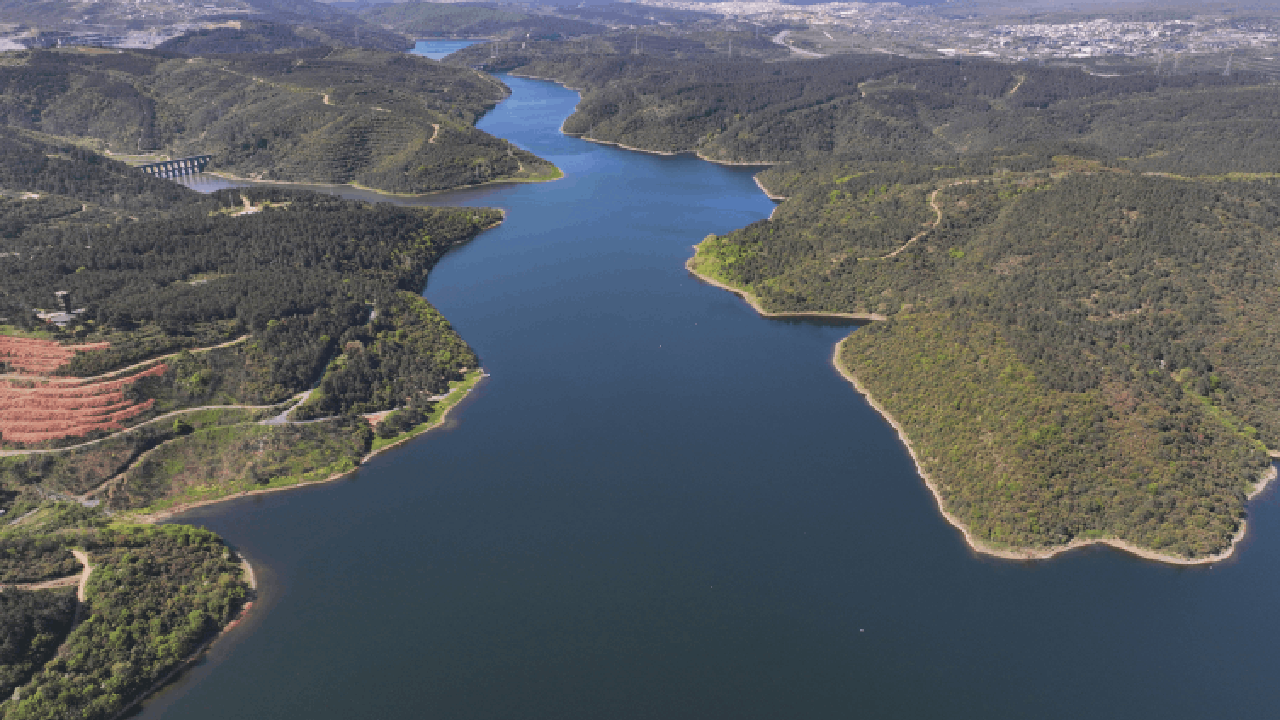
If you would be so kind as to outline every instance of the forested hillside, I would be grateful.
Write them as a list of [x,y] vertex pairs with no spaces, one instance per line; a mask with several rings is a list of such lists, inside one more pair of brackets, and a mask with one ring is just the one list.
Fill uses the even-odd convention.
[[476,3],[407,2],[374,4],[359,10],[360,17],[370,23],[393,28],[402,33],[421,38],[446,37],[508,37],[516,39],[552,40],[607,32],[606,26],[576,19],[524,12],[515,10],[514,6]]
[[146,174],[81,147],[63,142],[53,142],[10,128],[0,128],[0,238],[18,238],[27,230],[55,220],[65,223],[81,224],[123,219],[127,217],[142,218],[206,202],[199,194],[175,183]]
[[1176,555],[1206,556],[1227,548],[1244,514],[1243,498],[1269,464],[1265,448],[1280,446],[1280,422],[1273,342],[1280,298],[1272,289],[1280,278],[1280,188],[1275,181],[1194,181],[1143,176],[1056,156],[1042,170],[1012,172],[998,161],[986,177],[892,170],[837,177],[801,190],[770,220],[701,244],[694,268],[753,293],[768,310],[875,312],[894,318],[852,335],[841,357],[907,430],[950,508],[979,538],[999,545],[1052,546],[1087,537],[1115,537]]
[[[82,149],[5,129],[0,164],[0,271],[6,279],[0,287],[0,368],[11,373],[0,378],[0,441],[10,447],[70,445],[177,411],[211,405],[263,409],[319,385],[319,392],[300,414],[310,418],[382,412],[410,405],[429,416],[431,404],[420,399],[448,393],[479,361],[448,323],[418,296],[430,268],[448,250],[502,220],[494,209],[413,209],[354,202],[303,192],[263,188],[202,195]],[[35,466],[23,459],[0,462],[0,480],[10,504],[39,500],[58,458],[48,454]],[[75,481],[58,480],[57,489],[82,494],[121,472],[120,464],[81,457]],[[112,457],[130,458],[195,428],[188,425],[167,435],[149,427],[138,443],[111,449]],[[60,326],[43,322],[36,312],[75,309]],[[218,416],[211,425],[235,424],[253,418]]]
[[[65,548],[83,548],[92,568],[79,623],[71,626],[77,605],[75,590],[5,590],[0,597],[6,636],[0,648],[0,672],[6,697],[0,704],[0,718],[77,718],[103,720],[113,717],[185,661],[203,643],[215,636],[242,608],[250,593],[238,561],[215,534],[187,526],[138,527],[126,525],[105,529],[60,530],[52,536]],[[20,537],[30,529],[5,529],[5,537]]]
[[[704,63],[733,59],[746,60],[779,60],[791,57],[788,49],[752,32],[727,31],[711,25],[675,29],[647,28],[643,31],[627,29],[611,29],[600,34],[583,35],[563,41],[535,40],[516,42],[502,40],[472,45],[448,56],[443,62],[458,66],[473,67],[493,73],[515,71],[519,74],[539,74],[530,70],[531,63],[548,61],[553,58],[590,73],[606,83],[615,78],[613,74],[633,63],[665,62],[667,67],[702,68],[705,77],[715,66]],[[539,66],[558,73],[564,70],[559,64]],[[554,76],[567,83],[567,77]]]
[[[893,319],[856,333],[847,341],[841,359],[905,427],[950,509],[981,539],[998,546],[1043,547],[1091,537],[1115,537],[1166,553],[1194,557],[1223,552],[1239,528],[1245,496],[1268,467],[1267,448],[1280,446],[1280,421],[1274,340],[1280,315],[1280,188],[1275,180],[1194,180],[1144,176],[1071,156],[1023,156],[992,161],[985,174],[938,171],[851,165],[799,188],[772,219],[702,244],[692,267],[754,294],[770,310],[877,312]],[[783,167],[764,177],[785,176]]]
[[770,191],[787,199],[769,220],[702,242],[689,267],[705,276],[742,290],[766,311],[859,313],[890,318],[855,333],[843,344],[838,359],[902,426],[943,504],[980,544],[995,548],[1039,550],[1112,537],[1171,557],[1204,558],[1229,550],[1243,523],[1246,497],[1269,471],[1268,448],[1280,448],[1280,366],[1275,359],[1280,323],[1280,180],[1276,179],[1280,87],[1250,77],[1203,76],[1095,78],[1077,70],[875,56],[774,63],[725,58],[697,63],[619,54],[596,57],[543,45],[494,60],[586,90],[564,131],[656,151],[695,151],[711,160],[776,162],[758,177]]
[[324,47],[360,48],[391,51],[403,51],[412,47],[412,43],[402,35],[357,22],[353,18],[348,22],[331,22],[308,26],[258,19],[238,20],[233,27],[217,27],[193,31],[160,44],[156,50],[194,55],[263,53]]
[[418,193],[499,180],[543,179],[559,175],[553,165],[473,127],[477,118],[507,94],[500,82],[476,72],[405,54],[336,49],[324,46],[280,53],[191,57],[174,53],[138,51],[29,51],[0,54],[0,123],[88,144],[99,150],[120,155],[152,154],[179,157],[200,154],[214,155],[210,170],[259,179],[321,183],[352,183],[393,192]]
[[1276,102],[1277,88],[1264,77],[1207,75],[1095,77],[1075,69],[950,60],[915,60],[888,55],[848,56],[780,63],[720,56],[700,62],[684,62],[664,56],[658,48],[633,56],[626,45],[613,54],[583,53],[564,43],[543,43],[521,50],[500,46],[494,59],[486,46],[474,46],[455,55],[456,62],[485,63],[522,74],[550,77],[586,90],[581,104],[564,126],[567,133],[654,150],[693,151],[715,160],[759,162],[795,161],[803,158],[926,162],[1006,149],[1037,141],[1085,143],[1134,170],[1194,174],[1273,171],[1280,161],[1280,113]]
[[[479,379],[478,358],[441,315],[419,296],[429,270],[445,252],[501,221],[501,212],[487,209],[408,209],[269,187],[202,195],[84,148],[11,127],[0,130],[0,410],[0,625],[0,718],[113,718],[179,667],[239,614],[252,596],[238,558],[214,535],[191,527],[130,525],[186,504],[331,478],[353,470],[374,450],[429,428]],[[66,311],[56,325],[35,314],[49,308]]]
[[[85,311],[61,335],[87,343],[108,343],[110,347],[77,354],[62,372],[95,375],[167,353],[226,342],[248,334],[252,340],[191,359],[172,359],[169,373],[136,381],[131,392],[140,399],[158,400],[154,413],[211,402],[261,405],[279,402],[310,386],[336,352],[377,335],[361,335],[372,316],[403,340],[419,333],[447,336],[453,350],[414,359],[415,363],[443,362],[409,384],[423,392],[438,393],[465,367],[475,367],[474,357],[441,319],[426,325],[415,325],[402,291],[417,292],[425,283],[426,272],[446,250],[500,220],[493,210],[416,210],[348,202],[317,195],[276,190],[223,191],[169,217],[96,226],[37,226],[6,242],[0,266],[8,279],[0,296],[10,323],[35,329],[38,323],[30,309],[56,304],[55,292],[63,291]],[[401,390],[391,393],[365,388],[359,404],[363,412],[391,409],[408,393],[405,379],[388,376],[376,381],[364,373],[365,382],[392,383]],[[377,343],[383,362],[394,368],[408,361],[409,345]],[[348,412],[353,404],[327,395],[330,414]],[[256,212],[241,215],[246,204]]]

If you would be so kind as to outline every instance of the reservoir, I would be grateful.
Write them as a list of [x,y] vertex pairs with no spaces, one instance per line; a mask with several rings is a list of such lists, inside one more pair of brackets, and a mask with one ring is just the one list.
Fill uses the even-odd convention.
[[201,508],[180,519],[218,532],[253,560],[263,588],[251,615],[176,684],[146,705],[139,717],[189,720],[470,719],[1186,718],[1271,716],[1280,705],[1280,512],[1274,487],[1249,504],[1249,535],[1232,560],[1211,567],[1171,568],[1095,547],[1042,562],[1008,562],[975,556],[941,516],[892,429],[830,366],[831,347],[853,328],[830,322],[762,319],[735,296],[696,281],[682,266],[695,242],[767,217],[773,206],[752,182],[752,170],[632,152],[565,137],[557,131],[578,95],[552,83],[506,77],[514,93],[479,125],[555,163],[567,176],[552,183],[497,185],[428,197],[422,203],[503,207],[507,222],[447,256],[432,272],[425,294],[473,346],[492,375],[454,412],[448,426],[375,458],[346,480]]

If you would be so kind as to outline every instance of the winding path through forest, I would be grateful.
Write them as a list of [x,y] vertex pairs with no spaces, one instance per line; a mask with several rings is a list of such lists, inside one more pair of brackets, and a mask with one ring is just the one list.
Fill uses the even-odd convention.
[[202,353],[235,345],[247,341],[251,336],[245,335],[233,340],[209,347],[182,350],[153,358],[95,376],[84,377],[76,376],[60,376],[56,377],[15,373],[0,374],[0,380],[10,380],[46,383],[88,383],[109,380],[118,375],[148,366],[176,356],[186,351],[193,354]]
[[77,549],[72,549],[71,552],[83,566],[77,585],[77,601],[82,604],[86,602],[87,596],[87,586],[92,569],[87,552]]
[[[928,202],[935,214],[935,218],[926,228],[895,250],[879,258],[884,259],[893,258],[935,229],[940,224],[942,217],[942,212],[937,203],[937,195],[944,189],[961,185],[978,183],[978,180],[961,180],[944,185],[936,189],[929,195]],[[874,258],[861,258],[865,260]]]
[[74,575],[28,583],[13,583],[0,585],[0,589],[18,588],[32,590],[60,588],[73,586],[77,586],[77,600],[83,604],[86,600],[86,594],[87,584],[92,570],[87,552],[77,549],[72,549],[71,552],[82,565],[82,570]]

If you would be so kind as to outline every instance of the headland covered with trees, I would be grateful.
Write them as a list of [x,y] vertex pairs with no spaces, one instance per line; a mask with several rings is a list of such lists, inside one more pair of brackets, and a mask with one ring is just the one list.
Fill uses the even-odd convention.
[[1033,558],[1092,541],[1110,541],[1166,560],[1202,562],[1228,554],[1243,531],[1246,499],[1273,475],[1268,449],[1280,447],[1275,337],[1280,330],[1280,203],[1277,86],[1262,76],[1207,74],[1103,78],[1074,69],[963,60],[918,60],[882,55],[774,62],[722,56],[697,63],[659,52],[591,56],[564,42],[494,51],[474,45],[452,59],[557,80],[584,92],[564,132],[650,151],[695,153],[712,161],[770,164],[757,179],[783,201],[771,219],[701,243],[689,265],[696,273],[746,294],[763,311],[856,314],[887,318],[850,335],[835,360],[896,421],[945,512],[980,550]]
[[[481,73],[403,54],[324,46],[255,54],[184,55],[176,51],[36,50],[0,54],[0,395],[0,628],[0,716],[7,718],[113,718],[159,685],[244,612],[253,598],[251,571],[217,536],[191,527],[151,524],[193,504],[341,477],[375,452],[434,427],[483,375],[474,351],[421,295],[429,271],[444,253],[503,221],[501,210],[409,208],[353,201],[298,190],[261,187],[203,195],[120,162],[201,152],[215,155],[214,170],[291,182],[360,184],[392,192],[419,193],[495,181],[545,180],[560,176],[554,165],[474,128],[474,121],[508,92],[499,81]],[[256,41],[245,29],[228,37],[208,32],[188,40],[206,47]],[[256,42],[273,43],[289,36],[277,32]]]
[[398,52],[324,46],[251,53],[235,39],[197,41],[171,42],[174,48],[207,49],[208,54],[190,55],[174,50],[119,51],[94,48],[15,51],[0,55],[0,115],[5,125],[65,139],[106,154],[136,159],[213,155],[209,171],[258,180],[358,185],[385,192],[417,194],[501,180],[542,180],[558,177],[558,169],[537,157],[473,127],[477,118],[508,94],[504,85],[489,75]]
[[[499,210],[409,209],[348,201],[294,190],[258,189],[202,195],[79,147],[4,129],[0,165],[3,265],[0,418],[0,544],[6,552],[0,597],[10,620],[0,662],[5,717],[112,717],[171,671],[240,612],[251,593],[235,555],[214,536],[180,526],[137,525],[189,504],[340,476],[382,447],[421,432],[443,416],[481,376],[476,355],[420,293],[428,271],[445,252],[501,221]],[[57,580],[80,570],[70,551],[84,551],[93,570],[79,604]],[[40,321],[32,309],[61,309],[65,326]]]
[[506,32],[573,38],[475,45],[446,64],[324,40],[326,36],[263,20],[195,32],[154,51],[32,50],[0,54],[0,381],[0,576],[2,716],[112,718],[148,692],[242,612],[253,595],[248,573],[218,537],[189,527],[145,525],[177,507],[339,476],[379,449],[431,427],[480,378],[479,359],[419,291],[442,254],[502,220],[497,210],[403,209],[267,187],[199,195],[113,160],[214,154],[212,170],[273,181],[354,184],[412,194],[488,182],[556,178],[551,164],[474,128],[475,120],[507,91],[476,67],[554,78],[584,91],[566,133],[661,152],[695,152],[711,161],[772,164],[758,179],[771,194],[786,198],[771,219],[701,243],[689,267],[773,312],[835,313],[885,317],[842,342],[836,361],[897,422],[943,507],[978,548],[1021,556],[1106,538],[1173,560],[1202,561],[1227,554],[1243,529],[1246,500],[1270,471],[1268,448],[1280,447],[1276,373],[1278,224],[1276,87],[1258,76],[1094,77],[1074,69],[873,55],[779,62],[792,51],[752,33],[628,31],[606,26],[622,6],[562,14],[554,21],[516,12],[415,6],[369,10],[371,22],[446,24],[445,35],[497,23]]

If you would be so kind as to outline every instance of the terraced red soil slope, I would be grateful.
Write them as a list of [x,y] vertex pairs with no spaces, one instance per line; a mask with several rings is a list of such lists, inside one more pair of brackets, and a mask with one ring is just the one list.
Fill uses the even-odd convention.
[[0,378],[0,435],[5,443],[36,443],[48,440],[79,437],[96,430],[117,430],[152,406],[153,401],[138,403],[125,398],[124,389],[142,377],[161,375],[168,369],[163,363],[124,376],[115,376],[108,380],[69,378],[54,378],[49,376],[78,352],[107,347],[106,343],[76,346],[62,346],[52,341],[0,336],[0,359],[25,373]]
[[66,363],[78,353],[109,347],[109,343],[98,343],[73,346],[61,345],[53,341],[0,335],[0,362],[7,362],[13,369],[23,372],[46,374],[51,373]]

